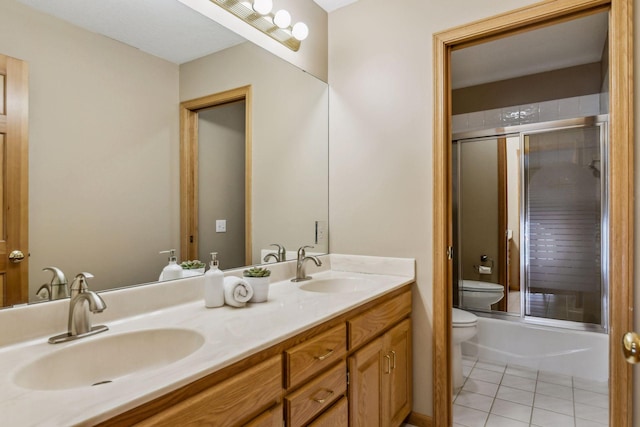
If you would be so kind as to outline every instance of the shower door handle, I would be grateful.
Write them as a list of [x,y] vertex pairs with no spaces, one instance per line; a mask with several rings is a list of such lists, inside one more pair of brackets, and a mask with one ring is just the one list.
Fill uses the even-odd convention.
[[634,332],[627,332],[624,336],[622,341],[623,351],[625,358],[627,362],[633,364],[637,364],[640,360],[640,336]]

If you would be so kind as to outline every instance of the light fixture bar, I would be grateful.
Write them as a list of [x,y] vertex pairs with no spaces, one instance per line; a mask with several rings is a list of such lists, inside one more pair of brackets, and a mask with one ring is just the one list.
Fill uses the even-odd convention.
[[271,13],[264,15],[259,14],[253,10],[252,5],[249,1],[229,0],[209,0],[213,3],[218,5],[244,21],[282,44],[288,48],[296,52],[300,49],[301,42],[293,36],[291,28],[279,28],[274,22],[274,15]]

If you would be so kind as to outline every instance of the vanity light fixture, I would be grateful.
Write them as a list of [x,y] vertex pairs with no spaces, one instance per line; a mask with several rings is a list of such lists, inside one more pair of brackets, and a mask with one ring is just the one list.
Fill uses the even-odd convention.
[[273,4],[273,0],[255,0],[251,1],[231,0],[209,0],[213,3],[218,5],[257,29],[276,40],[293,51],[298,51],[302,41],[308,37],[309,31],[307,25],[302,22],[298,22],[291,27],[291,14],[287,11],[282,9],[272,14]]

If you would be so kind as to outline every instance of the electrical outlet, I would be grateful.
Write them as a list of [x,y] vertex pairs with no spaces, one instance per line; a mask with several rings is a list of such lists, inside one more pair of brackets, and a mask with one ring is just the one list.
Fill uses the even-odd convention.
[[216,232],[219,233],[225,233],[226,231],[226,220],[216,220]]

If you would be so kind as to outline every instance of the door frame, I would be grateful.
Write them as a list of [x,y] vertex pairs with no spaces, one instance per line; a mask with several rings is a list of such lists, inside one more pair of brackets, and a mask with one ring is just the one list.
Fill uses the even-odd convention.
[[[0,278],[4,283],[0,283],[0,307],[27,303],[29,294],[29,281],[28,196],[28,140],[29,136],[28,119],[29,103],[28,64],[24,61],[0,54],[0,74],[5,75],[4,99],[0,99],[0,103],[5,103],[6,109],[0,108],[0,132],[6,135],[4,152],[0,154],[0,160],[4,165],[4,179],[0,180],[0,197],[5,197],[0,202],[0,207],[3,211],[2,218],[5,228],[0,239],[0,271],[5,272]],[[9,260],[9,254],[14,250],[20,250],[26,257],[20,262],[14,263]]]
[[244,100],[245,104],[245,246],[245,265],[251,265],[252,253],[252,192],[252,90],[251,85],[237,88],[182,102],[180,106],[180,241],[181,259],[198,259],[198,151],[198,115],[200,110]]
[[633,19],[633,0],[548,0],[436,34],[433,38],[434,66],[434,144],[433,247],[433,414],[436,427],[452,425],[452,405],[451,362],[450,357],[452,289],[448,285],[452,279],[452,262],[447,255],[449,247],[453,247],[451,215],[452,211],[451,172],[451,105],[450,54],[453,49],[464,47],[523,31],[572,19],[584,14],[609,10],[610,109],[609,120],[610,141],[616,142],[609,144],[610,173],[609,186],[609,281],[617,286],[611,286],[609,292],[609,361],[610,393],[609,400],[610,426],[631,426],[633,417],[632,404],[632,368],[624,359],[620,346],[623,334],[632,329],[633,318],[634,230],[634,174]]

